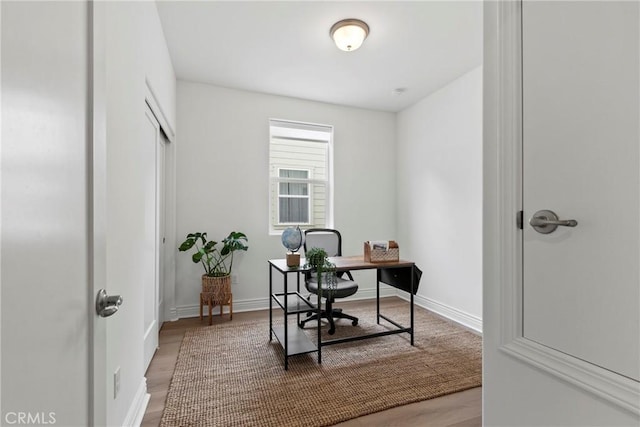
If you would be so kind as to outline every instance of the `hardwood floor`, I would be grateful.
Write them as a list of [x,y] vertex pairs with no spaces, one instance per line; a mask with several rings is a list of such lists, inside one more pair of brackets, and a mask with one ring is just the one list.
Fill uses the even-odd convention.
[[[481,404],[482,387],[473,389],[395,408],[347,421],[336,425],[341,427],[378,426],[419,427],[474,427],[482,425]],[[202,322],[197,318],[189,318],[164,323],[160,331],[159,346],[146,374],[148,391],[151,396],[142,424],[145,427],[158,426],[162,416],[167,393],[173,374],[183,336],[187,329],[208,326],[205,309],[205,318]],[[268,310],[234,313],[233,322],[243,322],[268,319]],[[214,324],[228,322],[228,315],[222,317],[214,316]],[[356,307],[362,302],[341,302],[340,307]],[[394,297],[381,299],[381,305],[395,301]]]

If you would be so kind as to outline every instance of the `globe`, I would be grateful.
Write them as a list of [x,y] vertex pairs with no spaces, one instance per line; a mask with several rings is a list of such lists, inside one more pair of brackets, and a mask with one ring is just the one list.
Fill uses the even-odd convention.
[[290,252],[294,253],[299,250],[302,245],[303,240],[302,233],[299,227],[289,227],[284,230],[281,237],[282,243]]

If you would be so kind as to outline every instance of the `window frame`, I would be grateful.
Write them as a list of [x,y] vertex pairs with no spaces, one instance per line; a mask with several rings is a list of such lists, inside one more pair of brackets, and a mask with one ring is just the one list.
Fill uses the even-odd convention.
[[[274,179],[277,189],[276,218],[278,222],[272,225],[279,226],[304,225],[313,225],[313,191],[310,189],[313,184],[312,173],[312,169],[297,168],[288,166],[282,167],[276,165],[277,175]],[[280,183],[302,183],[307,185],[307,195],[285,195],[284,198],[306,198],[307,200],[308,213],[307,222],[282,222],[280,212],[280,201],[283,196],[280,191]],[[279,175],[282,170],[303,172],[307,172],[307,178],[299,178],[283,177]]]
[[[281,235],[284,229],[291,226],[316,227],[333,228],[334,215],[333,208],[334,180],[333,169],[334,165],[333,152],[333,141],[334,127],[331,125],[270,118],[268,122],[269,130],[269,151],[268,159],[269,181],[268,202],[269,210],[268,229],[269,235]],[[273,159],[271,150],[274,139],[281,139],[304,142],[305,141],[326,144],[325,173],[326,178],[318,179],[314,174],[313,168],[310,168],[310,177],[307,181],[309,186],[309,223],[279,223],[280,217],[279,207],[280,193],[280,188],[273,189],[274,185],[278,186],[282,180],[296,180],[291,178],[279,178],[280,169],[297,170],[309,170],[302,165],[281,164]],[[324,222],[315,223],[317,221],[322,221],[320,217],[316,217],[315,193],[317,185],[322,185],[324,192]]]

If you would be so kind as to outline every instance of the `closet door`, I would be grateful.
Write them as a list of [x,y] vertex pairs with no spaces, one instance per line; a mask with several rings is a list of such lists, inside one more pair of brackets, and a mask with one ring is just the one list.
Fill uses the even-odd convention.
[[160,324],[159,315],[159,305],[161,301],[161,283],[163,283],[161,247],[163,235],[162,228],[164,214],[163,210],[164,154],[164,140],[161,135],[160,126],[152,111],[147,107],[145,113],[145,125],[146,123],[145,140],[141,142],[146,153],[146,163],[138,165],[145,170],[145,189],[144,194],[146,219],[144,249],[140,254],[140,262],[144,263],[145,270],[148,274],[142,284],[144,291],[144,365],[146,371],[159,345],[158,337]]

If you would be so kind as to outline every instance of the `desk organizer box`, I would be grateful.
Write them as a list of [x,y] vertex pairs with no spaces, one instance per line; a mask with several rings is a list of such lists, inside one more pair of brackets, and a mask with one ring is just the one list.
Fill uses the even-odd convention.
[[389,241],[387,250],[380,248],[373,247],[372,243],[369,240],[364,243],[364,260],[367,262],[391,262],[399,260],[399,249],[398,244],[394,241]]

